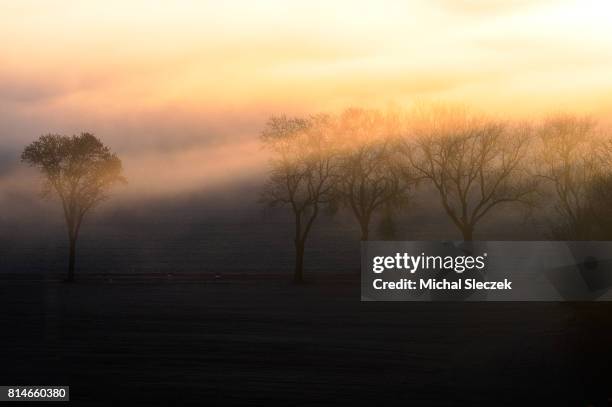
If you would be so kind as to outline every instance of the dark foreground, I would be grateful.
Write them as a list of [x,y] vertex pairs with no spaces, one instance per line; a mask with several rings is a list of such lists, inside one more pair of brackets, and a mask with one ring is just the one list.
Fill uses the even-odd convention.
[[566,304],[542,303],[360,303],[358,282],[326,281],[299,287],[277,280],[216,282],[180,281],[90,281],[68,285],[57,282],[0,281],[1,384],[70,385],[72,404],[105,406],[127,401],[145,405],[174,405],[197,400],[203,405],[266,405],[279,403],[288,406],[343,404],[426,405],[609,405],[612,395],[612,303]]

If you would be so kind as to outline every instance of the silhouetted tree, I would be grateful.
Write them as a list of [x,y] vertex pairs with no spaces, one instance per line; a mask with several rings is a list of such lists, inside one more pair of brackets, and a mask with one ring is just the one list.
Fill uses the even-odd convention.
[[69,264],[67,281],[74,281],[76,243],[84,216],[93,208],[108,197],[108,191],[111,186],[119,182],[125,182],[122,172],[122,165],[120,159],[114,154],[97,138],[91,133],[82,133],[71,137],[54,134],[43,135],[24,149],[21,157],[23,162],[39,169],[42,173],[45,179],[43,195],[56,193],[61,200],[69,238]]
[[504,204],[517,203],[531,205],[536,191],[536,182],[523,165],[527,150],[529,137],[527,127],[517,126],[513,128],[502,122],[480,118],[461,111],[435,111],[429,116],[422,117],[407,143],[407,151],[408,161],[422,178],[431,182],[439,194],[443,208],[466,241],[472,240],[476,225],[494,209]]
[[295,225],[294,245],[296,252],[294,274],[295,283],[303,283],[303,264],[305,244],[314,222],[321,211],[323,205],[328,204],[332,201],[335,174],[334,151],[328,130],[329,117],[322,115],[304,118],[271,117],[261,135],[262,142],[273,154],[269,178],[262,195],[262,201],[272,206],[283,205],[289,206],[293,213]]
[[590,240],[612,240],[612,173],[608,171],[603,173],[591,182],[587,190],[587,199],[590,203],[587,221],[591,227],[589,237]]
[[394,117],[383,115],[378,111],[352,108],[343,112],[337,120],[336,132],[341,151],[339,157],[339,176],[336,186],[338,195],[342,203],[349,208],[359,224],[361,231],[361,240],[368,240],[370,223],[373,214],[385,207],[389,211],[393,205],[399,205],[407,200],[409,189],[412,184],[400,172],[396,162],[396,154],[399,143],[397,136],[399,131]]
[[565,240],[588,240],[594,237],[595,231],[600,221],[596,215],[594,205],[599,205],[599,201],[605,198],[605,193],[601,188],[608,184],[606,173],[610,166],[610,145],[596,132],[596,123],[588,117],[578,117],[570,115],[557,115],[544,121],[539,131],[541,144],[538,151],[537,170],[538,175],[547,181],[551,188],[556,217],[550,220],[552,237]]
[[394,211],[389,207],[385,207],[382,211],[382,215],[379,221],[378,226],[378,233],[380,237],[380,240],[396,240],[398,237],[398,232],[396,224],[394,217]]

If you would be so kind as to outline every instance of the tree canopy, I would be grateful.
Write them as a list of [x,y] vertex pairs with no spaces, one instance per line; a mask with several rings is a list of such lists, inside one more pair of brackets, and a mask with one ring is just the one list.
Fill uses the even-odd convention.
[[60,198],[67,226],[71,249],[69,272],[69,280],[73,279],[74,265],[74,248],[84,215],[108,197],[109,190],[114,184],[127,182],[122,173],[122,164],[120,159],[96,137],[90,133],[82,133],[79,135],[67,136],[56,134],[50,134],[44,135],[26,147],[21,156],[23,162],[39,169],[44,176],[43,195],[47,196],[54,193]]

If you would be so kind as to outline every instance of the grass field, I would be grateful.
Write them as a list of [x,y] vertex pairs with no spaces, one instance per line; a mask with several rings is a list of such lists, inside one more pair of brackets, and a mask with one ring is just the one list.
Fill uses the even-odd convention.
[[322,278],[304,286],[293,286],[279,276],[262,279],[243,277],[218,281],[167,279],[104,280],[88,279],[72,285],[53,282],[3,280],[0,285],[1,308],[0,382],[10,385],[22,384],[71,385],[71,400],[91,405],[103,405],[126,400],[150,405],[199,400],[205,405],[224,404],[264,405],[273,401],[289,405],[307,405],[381,403],[388,405],[510,405],[525,404],[607,405],[612,393],[612,326],[610,314],[612,304],[503,303],[360,303],[358,280]]

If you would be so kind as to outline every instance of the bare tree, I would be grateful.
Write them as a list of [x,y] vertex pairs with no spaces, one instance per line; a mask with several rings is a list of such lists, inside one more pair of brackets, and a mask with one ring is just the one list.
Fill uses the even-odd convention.
[[349,208],[359,224],[361,231],[361,240],[368,240],[370,222],[374,213],[384,208],[389,212],[390,208],[401,204],[407,200],[409,189],[412,184],[402,177],[396,162],[396,153],[398,145],[398,129],[396,119],[382,114],[378,111],[352,108],[343,112],[338,119],[336,125],[336,132],[341,150],[339,158],[339,171],[340,175],[336,186],[341,202]]
[[605,183],[606,172],[610,169],[610,145],[596,132],[596,123],[590,118],[562,114],[546,119],[539,130],[540,141],[539,158],[537,168],[538,175],[547,181],[551,189],[556,217],[550,221],[553,238],[572,240],[587,240],[593,237],[598,224],[594,211],[594,205],[598,204],[596,196],[604,196],[602,187]]
[[590,203],[590,212],[587,221],[592,227],[589,237],[590,240],[612,240],[612,173],[608,169],[595,179],[589,186],[587,193],[587,199]]
[[322,206],[331,202],[333,198],[333,186],[335,174],[334,153],[328,129],[329,117],[322,115],[304,118],[271,117],[261,135],[262,142],[273,154],[269,178],[262,195],[262,202],[272,206],[288,206],[292,209],[295,225],[294,245],[296,250],[294,277],[296,283],[304,282],[303,267],[305,244],[314,222],[321,211]]
[[45,179],[43,190],[43,195],[47,196],[53,193],[57,194],[61,201],[69,238],[69,264],[67,281],[74,281],[76,243],[84,216],[92,209],[108,197],[109,188],[115,184],[126,181],[122,174],[122,165],[120,159],[114,154],[97,138],[93,134],[83,133],[71,137],[53,134],[44,135],[26,147],[21,156],[23,162],[39,169],[42,173]]
[[446,213],[462,234],[464,240],[468,241],[473,239],[474,231],[478,223],[493,210],[505,204],[516,203],[531,205],[536,189],[536,182],[523,165],[528,146],[529,134],[526,126],[518,126],[512,127],[505,123],[481,118],[462,112],[435,112],[422,120],[414,129],[413,138],[407,141],[407,156],[410,164],[423,179],[430,181],[438,192],[442,205]]

